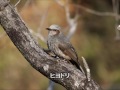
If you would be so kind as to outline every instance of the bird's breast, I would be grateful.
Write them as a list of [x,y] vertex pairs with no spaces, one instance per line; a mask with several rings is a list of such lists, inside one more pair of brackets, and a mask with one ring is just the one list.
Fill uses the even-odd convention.
[[72,59],[69,57],[69,56],[64,54],[64,52],[62,52],[58,46],[61,42],[62,43],[61,39],[60,41],[59,38],[52,38],[52,37],[48,39],[48,47],[52,52],[58,56],[68,60]]

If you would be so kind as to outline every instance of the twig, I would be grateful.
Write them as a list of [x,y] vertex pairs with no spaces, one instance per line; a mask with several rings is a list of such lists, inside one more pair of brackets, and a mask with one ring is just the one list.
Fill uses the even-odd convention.
[[[75,4],[76,7],[81,9],[85,11],[86,12],[96,15],[101,16],[110,16],[115,17],[117,15],[115,13],[109,12],[101,12],[91,9],[85,7],[81,5],[77,5]],[[120,15],[118,15],[119,20],[120,19]]]
[[58,1],[60,0],[55,0],[59,5],[63,7],[64,6],[66,15],[66,20],[68,24],[69,28],[70,28],[68,33],[67,36],[68,39],[72,37],[72,36],[75,32],[77,27],[78,22],[77,21],[79,17],[78,13],[76,11],[76,14],[74,18],[72,18],[70,17],[70,13],[68,3],[69,5],[68,0],[65,2],[68,2],[64,5],[62,4]]
[[[78,8],[79,8],[83,10],[88,13],[89,13],[100,16],[110,16],[115,17],[116,16],[115,13],[111,12],[101,12],[91,9],[88,8],[81,5],[76,4],[72,4],[74,5]],[[60,0],[55,0],[59,5],[64,6],[59,2],[58,1]],[[118,15],[119,20],[120,19],[120,15]],[[114,1],[116,0],[112,0]],[[118,0],[118,1],[119,1],[120,0]]]
[[89,67],[84,57],[82,57],[83,63],[86,70],[86,76],[89,82],[91,80],[91,76]]
[[71,24],[68,25],[70,25],[70,29],[67,35],[68,38],[72,37],[72,35],[76,32],[77,28],[76,30],[78,24],[77,19],[78,21],[79,15],[75,14],[77,15],[74,17],[75,18],[70,20]]
[[70,14],[68,5],[66,5],[65,8],[66,13],[66,17],[67,23],[68,23],[70,28],[68,34],[67,33],[67,38],[69,38],[75,33],[77,26],[78,22],[77,24],[77,21],[79,17],[80,16],[76,13],[75,17],[73,18],[70,17]]
[[15,3],[15,8],[21,1],[22,0],[18,0],[16,4]]

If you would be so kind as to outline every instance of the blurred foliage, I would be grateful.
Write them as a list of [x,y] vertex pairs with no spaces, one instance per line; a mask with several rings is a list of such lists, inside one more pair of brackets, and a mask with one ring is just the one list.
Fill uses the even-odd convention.
[[[116,41],[115,38],[115,21],[114,17],[104,16],[103,17],[95,15],[92,14],[80,9],[79,11],[80,17],[78,21],[77,31],[76,32],[71,39],[71,41],[77,51],[80,59],[82,55],[83,56],[85,57],[90,67],[92,76],[102,87],[105,90],[120,90],[120,64],[119,66],[120,60],[120,41]],[[29,64],[23,57],[10,40],[6,34],[0,38],[0,90],[19,90],[17,89],[24,90],[46,90],[48,85],[48,79],[32,68]],[[41,33],[46,39],[47,37],[47,32],[45,28],[52,24],[58,24],[64,28],[68,25],[67,24],[65,12],[64,7],[61,6],[53,0],[34,0],[28,4],[27,5],[27,0],[21,0],[20,4],[16,7],[18,7],[18,11],[28,27],[36,32],[39,27],[41,28]],[[98,11],[103,12],[107,11],[108,12],[112,12],[112,0],[69,0],[71,5],[70,6],[71,11],[74,11],[70,13],[74,16],[75,10],[73,3],[74,4],[82,5],[88,8]],[[66,90],[61,86],[57,84],[55,86],[55,90]],[[39,40],[39,42],[41,46],[47,48],[46,43],[42,42],[44,41]],[[65,0],[59,0],[59,3],[61,3],[61,5],[65,5]],[[4,31],[0,26],[0,33],[1,35],[5,33]],[[11,4],[15,5],[16,1],[17,0],[11,0]],[[42,26],[40,26],[42,20],[44,21],[43,22]],[[68,30],[65,30],[64,33],[68,33]],[[45,16],[44,20],[43,20],[43,16]]]

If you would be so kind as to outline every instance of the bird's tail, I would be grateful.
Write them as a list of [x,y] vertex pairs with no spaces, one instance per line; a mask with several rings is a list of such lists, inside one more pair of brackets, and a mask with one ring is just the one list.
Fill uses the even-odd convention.
[[83,69],[80,64],[80,63],[79,59],[78,62],[76,62],[72,60],[69,61],[78,68],[81,72],[85,73]]
[[83,72],[85,74],[84,70],[80,64],[80,60],[78,60],[78,65],[82,73]]

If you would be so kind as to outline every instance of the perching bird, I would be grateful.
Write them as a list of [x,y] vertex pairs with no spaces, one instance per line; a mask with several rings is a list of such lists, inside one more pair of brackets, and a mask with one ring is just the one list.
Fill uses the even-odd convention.
[[68,39],[61,31],[61,27],[57,25],[53,24],[55,25],[51,25],[49,28],[45,28],[48,30],[48,40],[47,41],[48,49],[56,55],[61,58],[68,60],[73,64],[79,69],[81,70],[79,60],[78,62],[78,57],[75,50],[72,45]]

